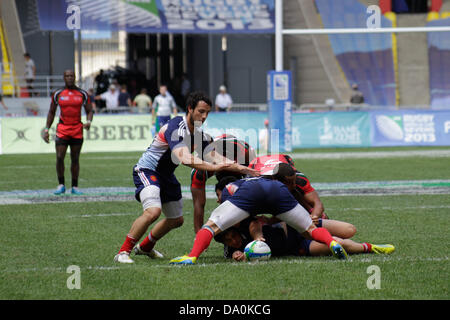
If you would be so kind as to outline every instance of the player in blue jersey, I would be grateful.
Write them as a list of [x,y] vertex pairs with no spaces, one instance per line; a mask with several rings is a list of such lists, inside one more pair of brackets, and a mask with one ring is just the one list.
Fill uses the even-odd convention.
[[[143,207],[143,214],[135,220],[124,242],[114,260],[121,263],[133,263],[130,254],[134,247],[136,254],[146,255],[152,258],[162,255],[153,249],[155,243],[171,230],[183,224],[182,200],[181,187],[174,174],[175,169],[181,164],[200,170],[215,171],[227,170],[244,174],[257,175],[257,171],[238,164],[214,152],[213,148],[208,148],[211,138],[201,131],[200,127],[207,117],[211,109],[212,104],[209,98],[201,92],[192,92],[187,99],[187,113],[185,117],[177,116],[164,125],[156,135],[152,143],[143,154],[133,169],[133,177],[136,188],[135,196],[137,200],[141,202]],[[151,224],[159,218],[162,211],[166,215],[164,219],[160,220],[152,229],[150,233],[140,244],[136,244]],[[192,155],[195,150],[199,156]]]
[[[191,170],[191,191],[194,209],[194,232],[196,233],[200,230],[204,223],[204,210],[206,203],[206,193],[205,189],[207,179],[215,175],[218,181],[227,176],[234,176],[238,179],[244,178],[245,176],[239,173],[235,173],[224,170],[219,172],[211,172],[194,169]],[[250,162],[256,157],[256,152],[247,142],[243,141],[232,135],[228,134],[223,134],[216,137],[212,143],[214,150],[225,157],[238,163],[245,166],[249,166]],[[257,168],[251,168],[257,170]]]
[[329,231],[322,227],[317,227],[311,219],[308,211],[300,205],[290,192],[296,188],[296,172],[289,164],[281,163],[276,166],[274,172],[283,182],[264,177],[250,178],[238,180],[226,186],[221,195],[221,205],[214,210],[209,219],[196,236],[192,250],[189,254],[172,259],[170,264],[195,264],[199,256],[209,245],[213,237],[246,218],[262,213],[268,213],[285,222],[296,230],[306,238],[315,240],[321,243],[325,243],[333,255],[340,259],[347,259],[347,253],[339,243],[333,239]]

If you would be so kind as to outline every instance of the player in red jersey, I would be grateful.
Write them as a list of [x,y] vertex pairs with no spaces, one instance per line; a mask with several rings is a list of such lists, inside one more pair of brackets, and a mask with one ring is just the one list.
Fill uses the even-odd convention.
[[295,191],[293,194],[303,207],[304,207],[310,212],[312,220],[316,222],[319,218],[328,219],[328,217],[324,212],[324,206],[317,193],[306,176],[297,169],[295,168],[293,160],[289,155],[281,154],[275,154],[271,155],[259,156],[251,161],[249,167],[260,171],[261,175],[274,175],[273,169],[280,163],[288,163],[296,172],[296,180],[295,182],[296,186]]
[[[70,146],[72,186],[71,190],[72,194],[83,194],[78,188],[79,164],[79,158],[81,149],[83,142],[83,129],[89,130],[93,117],[93,110],[88,93],[75,85],[75,74],[73,70],[65,70],[64,77],[65,87],[58,89],[52,94],[52,98],[43,135],[44,142],[49,143],[49,130],[53,122],[57,108],[60,107],[60,115],[56,130],[55,144],[56,152],[56,170],[59,184],[54,194],[60,194],[65,193],[64,160],[68,146]],[[82,108],[84,108],[86,113],[86,123],[81,123],[81,118]]]
[[[244,175],[226,170],[215,172],[211,172],[194,169],[191,172],[191,191],[194,208],[194,230],[195,234],[203,226],[204,220],[204,209],[206,202],[206,195],[205,188],[207,179],[215,175],[218,181],[227,176],[233,176],[239,179],[243,178]],[[244,166],[249,166],[250,163],[256,156],[255,150],[246,142],[238,139],[234,136],[229,134],[223,134],[216,137],[211,143],[217,153]]]

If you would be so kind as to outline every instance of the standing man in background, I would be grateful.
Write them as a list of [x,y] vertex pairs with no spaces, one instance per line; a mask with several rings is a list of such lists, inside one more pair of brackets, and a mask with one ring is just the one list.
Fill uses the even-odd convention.
[[155,132],[159,132],[160,128],[169,121],[171,117],[171,112],[177,117],[177,108],[174,100],[172,96],[168,94],[166,85],[161,85],[159,90],[160,94],[155,97],[154,102],[154,107],[152,110],[152,124],[155,125]]
[[24,56],[26,62],[25,63],[25,74],[24,74],[27,85],[27,88],[29,92],[29,96],[38,95],[34,91],[33,83],[35,79],[36,73],[36,69],[35,64],[31,57],[29,53],[25,53]]
[[134,99],[133,104],[138,107],[138,112],[141,113],[149,113],[149,111],[152,107],[152,101],[150,97],[147,93],[147,89],[146,88],[142,88],[140,92]]
[[226,87],[222,84],[219,89],[219,94],[217,94],[215,101],[215,108],[216,112],[228,112],[232,109],[231,108],[233,102],[231,97],[226,91]]
[[[83,194],[78,188],[79,164],[79,158],[83,141],[83,129],[89,130],[93,117],[93,111],[88,93],[75,85],[75,74],[73,70],[65,70],[64,77],[65,87],[57,90],[53,93],[50,107],[47,118],[46,126],[44,130],[43,138],[46,143],[49,143],[49,130],[53,122],[58,105],[60,108],[60,118],[56,130],[55,146],[56,150],[56,169],[59,184],[54,194],[59,195],[65,193],[65,178],[64,173],[65,169],[64,164],[64,160],[68,146],[70,146],[72,185],[71,193],[78,195]],[[86,123],[81,123],[81,116],[82,108],[84,108],[86,113]]]
[[119,105],[119,92],[114,84],[110,84],[108,91],[96,96],[95,99],[104,100],[106,104],[106,111],[109,112],[109,111],[114,112],[115,110],[113,109],[117,109]]

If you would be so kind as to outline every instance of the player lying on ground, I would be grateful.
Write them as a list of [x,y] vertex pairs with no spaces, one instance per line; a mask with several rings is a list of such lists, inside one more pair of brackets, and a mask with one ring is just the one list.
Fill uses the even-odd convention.
[[277,165],[274,171],[282,177],[288,177],[282,182],[263,177],[242,179],[227,185],[224,189],[221,196],[221,205],[214,210],[209,219],[196,236],[192,250],[188,255],[175,258],[170,261],[171,264],[195,264],[202,252],[207,249],[212,239],[216,235],[248,217],[263,213],[268,213],[287,223],[308,239],[313,239],[321,243],[325,243],[336,258],[347,259],[347,254],[342,246],[334,240],[328,230],[322,227],[317,228],[310,217],[309,212],[302,207],[292,195],[290,191],[295,189],[296,172],[289,164],[282,163]]
[[[253,240],[260,240],[266,242],[271,249],[271,255],[276,257],[283,256],[322,256],[331,254],[329,248],[324,244],[313,240],[305,239],[298,231],[282,222],[271,225],[265,223],[265,217],[258,216],[248,218],[217,235],[213,238],[218,242],[224,244],[224,257],[238,261],[245,261],[244,247]],[[334,236],[333,238],[342,245],[348,254],[370,253],[385,254],[390,254],[395,250],[394,246],[389,244],[385,245],[378,245],[365,242],[361,244],[349,239],[344,239]],[[319,226],[323,222],[319,219]]]
[[[185,117],[176,116],[162,127],[151,144],[143,154],[133,169],[133,178],[136,186],[135,199],[142,203],[143,209],[143,214],[134,221],[114,261],[121,263],[133,263],[130,254],[134,247],[136,254],[146,255],[152,258],[162,256],[153,249],[157,241],[173,229],[180,227],[183,223],[182,199],[181,186],[174,174],[175,169],[181,164],[200,170],[215,171],[227,170],[245,174],[257,175],[256,171],[229,160],[208,148],[211,140],[200,128],[201,124],[205,121],[211,109],[211,102],[207,96],[200,92],[192,92],[187,99],[187,113]],[[147,237],[139,244],[135,247],[137,242],[147,230],[149,226],[159,218],[163,211],[165,218],[157,222]],[[194,149],[201,158],[193,155]]]
[[[200,230],[204,223],[204,210],[206,202],[206,195],[205,188],[207,179],[215,175],[218,181],[227,176],[233,176],[239,179],[246,177],[239,173],[226,170],[213,172],[204,170],[193,169],[191,172],[191,191],[194,208],[194,232],[196,233]],[[214,138],[211,144],[216,152],[230,160],[234,161],[244,166],[249,166],[250,163],[256,156],[254,149],[247,142],[237,139],[234,135],[224,134]]]

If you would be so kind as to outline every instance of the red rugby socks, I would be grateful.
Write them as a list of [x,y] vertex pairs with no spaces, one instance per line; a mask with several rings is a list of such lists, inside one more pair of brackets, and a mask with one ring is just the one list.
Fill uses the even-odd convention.
[[202,228],[197,232],[193,247],[191,251],[188,255],[190,257],[194,257],[198,258],[202,252],[206,250],[208,247],[213,237],[213,232],[211,229],[207,228]]
[[137,241],[137,240],[132,237],[129,235],[128,234],[122,246],[119,251],[119,253],[124,251],[130,253]]
[[331,242],[334,240],[328,230],[322,227],[318,228],[315,228],[311,233],[312,238],[317,241],[323,243],[327,244],[328,248],[329,247]]
[[365,253],[369,253],[372,252],[372,245],[370,243],[366,242],[365,242],[363,243],[362,243],[364,250]]
[[157,240],[159,240],[159,238],[154,237],[151,231],[150,234],[146,237],[144,239],[140,244],[140,248],[145,252],[150,252],[153,248],[155,245]]

